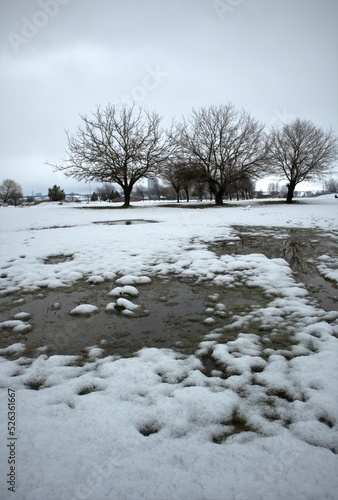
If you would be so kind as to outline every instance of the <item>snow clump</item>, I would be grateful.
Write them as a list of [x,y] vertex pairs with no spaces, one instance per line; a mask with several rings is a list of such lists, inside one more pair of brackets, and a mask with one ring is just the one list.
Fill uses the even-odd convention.
[[70,314],[75,315],[90,315],[97,312],[98,311],[98,307],[94,305],[88,304],[81,304],[79,305],[70,311]]

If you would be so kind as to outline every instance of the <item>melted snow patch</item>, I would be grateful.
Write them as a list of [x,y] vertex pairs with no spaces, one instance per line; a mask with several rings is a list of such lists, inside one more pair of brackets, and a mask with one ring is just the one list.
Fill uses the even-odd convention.
[[90,283],[94,283],[95,284],[104,282],[104,277],[96,275],[92,275],[94,276],[90,276],[87,281]]
[[137,305],[130,301],[124,298],[121,297],[117,299],[116,303],[118,306],[132,311],[138,309],[139,307],[139,305]]
[[18,320],[24,320],[30,318],[30,314],[26,312],[20,312],[16,314],[15,314],[14,318]]
[[0,354],[13,354],[18,353],[18,354],[24,351],[26,347],[25,346],[23,343],[16,343],[11,345],[6,348],[0,349]]
[[130,285],[126,285],[122,287],[117,287],[112,290],[108,295],[111,296],[122,296],[126,295],[133,296],[137,296],[140,294],[139,293],[136,287]]
[[325,278],[337,283],[338,285],[338,258],[334,258],[327,255],[322,255],[322,256],[318,258],[318,262],[317,267],[319,274],[320,274]]
[[75,315],[90,315],[97,312],[98,311],[98,307],[94,305],[88,304],[81,304],[79,305],[70,311],[70,314]]
[[107,313],[111,311],[115,312],[119,312],[127,316],[134,316],[134,312],[139,309],[140,309],[140,306],[122,297],[119,297],[116,302],[112,302],[107,305],[106,308]]
[[0,328],[8,329],[12,329],[13,332],[17,332],[22,333],[26,332],[32,329],[32,326],[28,323],[25,322],[18,319],[14,320],[8,320],[0,323]]
[[92,346],[87,348],[88,357],[92,360],[94,360],[102,356],[105,350],[96,346]]

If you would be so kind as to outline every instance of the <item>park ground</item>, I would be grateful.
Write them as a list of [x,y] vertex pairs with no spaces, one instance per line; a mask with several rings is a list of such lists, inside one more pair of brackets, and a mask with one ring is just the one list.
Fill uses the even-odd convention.
[[297,201],[291,205],[275,201],[234,202],[220,206],[140,202],[125,211],[112,204],[44,204],[25,208],[1,207],[0,316],[1,460],[1,498],[32,499],[207,500],[305,499],[336,498],[338,455],[338,200],[331,195]]

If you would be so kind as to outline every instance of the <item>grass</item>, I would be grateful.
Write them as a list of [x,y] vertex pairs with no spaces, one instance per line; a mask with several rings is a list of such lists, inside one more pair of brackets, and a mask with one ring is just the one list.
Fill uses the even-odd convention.
[[223,424],[227,426],[227,430],[219,434],[214,435],[212,438],[213,443],[218,444],[222,444],[229,437],[237,434],[249,432],[253,433],[257,433],[256,429],[255,429],[249,424],[247,422],[239,413],[239,412],[236,408],[233,413],[232,418],[228,421]]
[[131,209],[135,208],[135,207],[131,205],[127,207],[123,205],[121,206],[110,206],[105,205],[101,206],[92,206],[88,205],[90,206],[82,206],[76,207],[77,209],[88,210],[88,209],[93,210],[121,210]]
[[167,203],[158,205],[159,207],[168,208],[174,208],[187,209],[185,208],[193,209],[197,209],[216,208],[224,208],[229,207],[233,208],[237,206],[235,205],[224,203],[221,205],[217,205],[214,203],[198,203],[198,204],[184,201],[186,202],[174,203]]

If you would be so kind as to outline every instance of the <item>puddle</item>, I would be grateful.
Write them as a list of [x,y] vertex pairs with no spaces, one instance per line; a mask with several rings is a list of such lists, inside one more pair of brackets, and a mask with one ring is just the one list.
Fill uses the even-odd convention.
[[246,227],[234,226],[236,233],[237,239],[220,241],[212,245],[210,249],[218,255],[227,254],[240,254],[261,253],[270,258],[282,258],[287,261],[294,273],[295,279],[305,285],[310,293],[318,302],[322,308],[328,311],[338,311],[338,291],[333,282],[320,276],[315,265],[315,259],[324,254],[337,255],[337,240],[338,236],[331,233],[325,233],[314,230],[297,228],[298,229],[288,229],[282,228],[268,229],[260,227]]
[[[122,310],[106,312],[106,306],[111,302],[115,302],[117,298],[108,295],[115,285],[110,282],[92,285],[86,282],[78,283],[71,288],[39,293],[28,293],[3,298],[0,307],[0,322],[12,319],[19,313],[27,312],[30,316],[24,320],[32,326],[31,331],[19,333],[6,328],[0,329],[1,347],[6,347],[19,341],[26,344],[25,356],[35,356],[39,353],[35,349],[47,346],[45,353],[49,355],[58,354],[82,355],[86,359],[88,347],[95,345],[104,349],[104,355],[119,355],[125,357],[131,356],[144,347],[172,348],[184,354],[194,354],[202,341],[213,339],[204,336],[208,334],[215,335],[218,343],[225,343],[235,340],[240,332],[256,333],[261,336],[264,346],[271,350],[290,349],[294,342],[289,331],[280,333],[274,328],[272,337],[266,330],[261,331],[259,319],[251,318],[246,326],[242,325],[238,328],[232,326],[236,317],[246,316],[256,310],[266,306],[270,300],[260,288],[249,288],[239,284],[234,289],[210,284],[199,284],[172,276],[163,279],[156,278],[150,283],[137,286],[139,293],[138,297],[124,297],[140,307],[135,317],[126,317]],[[80,304],[92,304],[99,307],[95,314],[87,316],[74,316],[69,313]],[[203,360],[206,367],[208,361]]]
[[93,224],[112,225],[128,225],[141,224],[154,223],[158,223],[159,221],[154,220],[134,219],[129,219],[127,220],[119,220],[97,221],[93,222]]
[[74,259],[74,255],[72,254],[57,254],[55,255],[51,255],[43,259],[44,264],[49,264],[49,265],[62,263],[71,261]]
[[[18,305],[15,301],[18,297],[4,299],[0,313],[0,322],[5,321],[22,311],[28,312],[31,317],[27,321],[34,327],[27,333],[20,334],[5,329],[1,330],[1,346],[5,347],[15,342],[25,342],[27,349],[25,355],[38,347],[48,345],[48,354],[78,354],[87,347],[96,345],[105,349],[105,355],[110,354],[125,356],[130,356],[143,347],[176,348],[181,352],[193,353],[205,334],[210,330],[210,326],[203,323],[206,317],[207,297],[209,292],[207,288],[173,280],[157,280],[148,284],[138,285],[139,297],[125,297],[141,307],[139,317],[127,317],[122,314],[105,311],[107,304],[117,299],[107,294],[114,288],[112,282],[95,285],[78,284],[70,289],[33,294],[29,293],[21,295],[25,302]],[[99,309],[94,316],[78,317],[69,314],[74,307],[84,303],[96,305]]]
[[[98,221],[94,221],[93,224],[106,225],[128,225],[143,224],[153,223],[157,223],[161,222],[156,220],[134,219],[123,219],[121,220],[116,220]],[[30,228],[31,231],[38,231],[54,229],[64,229],[78,227],[80,226],[72,225],[54,225],[52,226],[41,227],[35,228]]]
[[[293,357],[292,348],[298,342],[294,339],[292,326],[286,317],[279,325],[267,328],[254,312],[266,306],[270,300],[260,288],[249,288],[237,283],[235,287],[229,288],[206,283],[199,284],[173,276],[154,278],[150,284],[137,285],[139,296],[125,298],[140,306],[135,317],[125,317],[123,310],[106,312],[106,306],[117,299],[107,294],[115,287],[113,282],[94,284],[79,282],[70,287],[52,291],[44,290],[40,292],[14,294],[3,297],[0,304],[0,322],[11,320],[19,313],[28,312],[30,317],[25,320],[33,327],[27,332],[16,332],[7,328],[0,328],[1,348],[19,342],[26,343],[25,356],[37,356],[36,349],[47,345],[46,354],[82,354],[86,360],[86,348],[95,345],[104,349],[104,355],[131,356],[144,347],[172,348],[185,354],[194,354],[202,341],[215,339],[222,344],[237,339],[238,333],[255,333],[261,337],[262,346],[267,352],[279,351]],[[210,249],[219,255],[236,254],[263,253],[269,258],[282,257],[288,261],[295,274],[295,278],[306,285],[315,300],[325,309],[330,311],[338,309],[338,290],[331,282],[321,277],[316,270],[315,259],[322,254],[336,255],[336,241],[334,235],[319,233],[314,230],[250,228],[236,227],[237,239],[220,241],[211,245]],[[99,310],[91,316],[74,316],[69,313],[80,304],[94,304]],[[45,258],[45,264],[55,264],[73,259],[74,255],[56,254]],[[239,322],[239,328],[231,324],[242,316],[248,318],[246,323]]]
[[66,225],[58,226],[60,225],[55,225],[53,226],[42,227],[34,228],[30,228],[31,231],[50,230],[48,229],[58,229],[73,228],[77,226],[72,225]]

